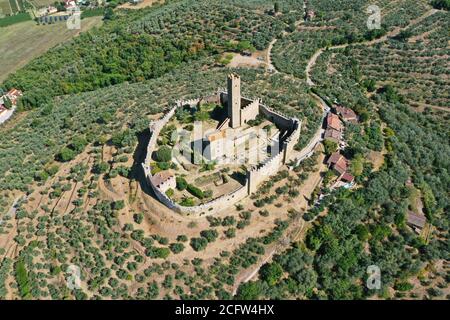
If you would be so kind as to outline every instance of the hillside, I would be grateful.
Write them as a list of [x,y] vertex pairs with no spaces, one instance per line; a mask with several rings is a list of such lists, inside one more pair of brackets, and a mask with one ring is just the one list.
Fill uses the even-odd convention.
[[[117,9],[103,24],[49,50],[6,78],[2,89],[19,88],[25,92],[14,117],[0,128],[0,299],[449,299],[448,241],[450,177],[448,43],[449,11],[433,9],[429,1],[395,0],[370,1],[383,11],[381,29],[367,30],[366,0],[307,0],[311,17],[305,20],[304,1],[233,0],[173,0],[146,8],[131,10]],[[252,195],[218,215],[196,218],[175,213],[157,200],[144,179],[142,168],[149,136],[149,122],[162,116],[177,100],[205,96],[223,86],[228,73],[237,72],[243,80],[243,95],[262,98],[267,106],[303,121],[297,152],[309,145],[322,127],[324,109],[340,104],[354,111],[359,120],[344,123],[343,146],[340,151],[348,160],[354,183],[349,188],[334,188],[332,181],[338,177],[325,161],[339,146],[325,142],[314,146],[312,155],[299,163],[292,162],[266,181]],[[230,68],[224,56],[251,53],[261,66]],[[381,271],[381,286],[375,289],[368,287],[368,266],[377,266]],[[427,226],[418,233],[407,223],[410,212],[423,215]],[[72,287],[75,268],[80,285]]]

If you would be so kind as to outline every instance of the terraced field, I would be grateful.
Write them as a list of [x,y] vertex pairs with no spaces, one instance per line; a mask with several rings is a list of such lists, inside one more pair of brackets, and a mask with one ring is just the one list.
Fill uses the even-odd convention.
[[274,65],[280,70],[305,79],[305,71],[308,60],[318,49],[341,44],[362,42],[382,35],[396,28],[405,26],[410,21],[418,17],[429,9],[426,5],[426,1],[413,1],[409,0],[391,1],[374,1],[374,5],[379,5],[382,15],[381,25],[382,30],[369,31],[366,25],[369,15],[366,11],[367,7],[366,1],[359,0],[355,1],[314,1],[310,1],[310,8],[314,9],[317,16],[311,21],[306,21],[297,26],[295,30],[276,42],[273,52]]
[[379,87],[391,83],[398,89],[400,93],[411,106],[421,108],[426,107],[449,108],[448,102],[450,97],[450,84],[449,80],[450,70],[450,47],[448,41],[444,41],[450,27],[450,16],[448,12],[440,12],[429,17],[422,23],[400,34],[397,38],[373,47],[357,46],[351,52],[351,56],[364,66],[361,70],[364,75],[363,79],[375,79]]

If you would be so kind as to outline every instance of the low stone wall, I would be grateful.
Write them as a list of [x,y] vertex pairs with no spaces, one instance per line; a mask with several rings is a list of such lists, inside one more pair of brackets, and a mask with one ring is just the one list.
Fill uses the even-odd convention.
[[259,112],[265,115],[265,117],[276,124],[280,129],[285,130],[292,130],[294,125],[294,119],[287,116],[266,106],[262,104],[259,104]]
[[152,184],[151,180],[151,176],[147,176],[147,180],[159,201],[160,201],[169,208],[179,213],[184,214],[188,216],[201,216],[213,214],[224,210],[229,208],[231,204],[235,203],[245,198],[248,194],[247,189],[249,188],[245,185],[228,194],[222,196],[200,205],[191,207],[183,206],[177,203],[172,200],[161,190]]

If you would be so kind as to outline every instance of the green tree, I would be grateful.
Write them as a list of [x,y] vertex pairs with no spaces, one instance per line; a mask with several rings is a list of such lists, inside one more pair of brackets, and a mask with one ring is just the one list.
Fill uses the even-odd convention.
[[65,147],[61,149],[61,151],[57,154],[56,158],[57,160],[62,162],[66,162],[70,161],[74,159],[76,154],[75,153],[73,150],[66,147]]
[[263,293],[262,285],[260,281],[252,282],[254,281],[250,281],[240,285],[237,292],[237,299],[242,300],[258,300],[261,296]]
[[274,263],[269,263],[262,266],[259,272],[259,273],[261,280],[265,281],[270,285],[268,286],[273,286],[279,281],[283,274],[283,269],[279,263],[273,262]]
[[166,146],[163,146],[157,150],[156,153],[156,157],[157,161],[162,162],[168,162],[171,160],[172,156],[172,151],[170,147]]
[[208,241],[207,239],[203,237],[198,237],[200,238],[191,238],[190,244],[192,248],[196,251],[201,251],[205,249],[207,247]]
[[327,155],[331,155],[333,153],[337,151],[338,145],[335,141],[327,139],[327,140],[324,141],[325,154]]

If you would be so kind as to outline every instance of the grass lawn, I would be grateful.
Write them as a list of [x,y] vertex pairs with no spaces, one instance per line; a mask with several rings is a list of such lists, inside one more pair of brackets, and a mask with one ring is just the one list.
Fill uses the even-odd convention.
[[[31,15],[30,17],[29,13],[18,13],[18,14],[0,19],[0,27],[5,27],[22,22],[31,20]],[[2,28],[2,32],[4,31]]]
[[81,19],[87,18],[89,17],[100,16],[104,16],[104,13],[105,9],[103,8],[99,8],[95,9],[87,10],[82,11],[81,15]]
[[[58,23],[44,26],[38,25],[33,21],[27,21],[25,22],[16,24],[0,28],[0,54],[2,62],[0,65],[0,83],[5,80],[8,75],[24,66],[33,59],[41,55],[51,48],[78,35],[79,30],[68,30],[65,23]],[[95,26],[100,26],[102,23],[102,17],[93,17],[84,19],[81,25],[81,31],[85,31]]]

